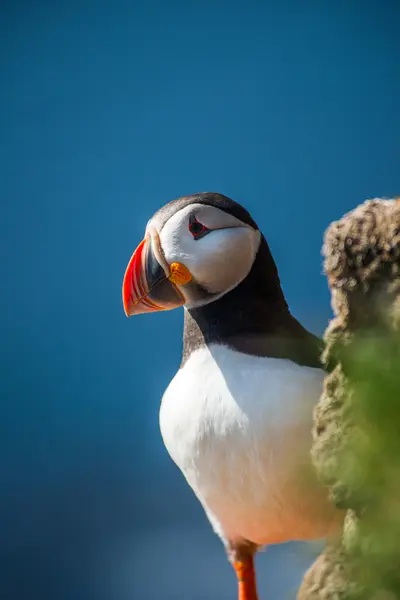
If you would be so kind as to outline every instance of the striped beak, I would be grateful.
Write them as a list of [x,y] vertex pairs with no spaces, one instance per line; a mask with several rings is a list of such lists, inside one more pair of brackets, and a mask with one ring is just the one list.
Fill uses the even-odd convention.
[[122,299],[126,316],[148,313],[164,310],[170,310],[181,306],[185,303],[185,299],[175,284],[171,280],[168,267],[161,264],[162,258],[159,251],[155,246],[156,241],[152,236],[148,236],[138,246],[131,258],[125,272],[122,289]]

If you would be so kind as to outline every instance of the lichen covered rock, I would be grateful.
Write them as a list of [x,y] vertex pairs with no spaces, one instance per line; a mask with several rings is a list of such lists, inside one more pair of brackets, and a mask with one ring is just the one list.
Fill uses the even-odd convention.
[[368,200],[328,228],[324,242],[325,269],[331,293],[334,316],[325,333],[326,348],[322,360],[332,368],[325,380],[324,390],[314,416],[312,459],[321,482],[328,487],[331,500],[335,506],[348,510],[341,539],[330,542],[306,575],[298,596],[300,600],[356,599],[393,600],[400,598],[400,202],[396,200]]

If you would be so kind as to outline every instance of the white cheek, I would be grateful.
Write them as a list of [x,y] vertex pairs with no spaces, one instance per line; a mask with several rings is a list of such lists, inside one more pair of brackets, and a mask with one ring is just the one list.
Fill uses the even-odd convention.
[[196,257],[196,241],[194,240],[192,235],[186,227],[186,231],[182,228],[171,231],[167,231],[163,230],[160,237],[162,247],[166,261],[170,264],[173,262],[183,262],[189,269]]
[[181,262],[189,269],[195,280],[210,292],[219,294],[231,289],[246,277],[252,266],[260,241],[260,233],[251,228],[245,226],[215,230],[196,241],[188,230],[178,229],[173,232],[168,232],[169,236],[161,234],[161,241],[165,257],[168,263]]
[[198,241],[199,248],[192,266],[192,274],[199,282],[211,292],[216,293],[226,292],[231,289],[246,277],[252,266],[258,248],[260,237],[260,233],[247,227],[238,227],[215,231]]

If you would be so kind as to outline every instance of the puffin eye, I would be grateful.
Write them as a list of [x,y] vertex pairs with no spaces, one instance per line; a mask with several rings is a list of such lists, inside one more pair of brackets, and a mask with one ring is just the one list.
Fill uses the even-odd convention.
[[204,225],[200,222],[198,221],[194,215],[192,215],[189,219],[189,223],[188,227],[194,238],[194,239],[198,239],[202,237],[208,233],[209,229]]

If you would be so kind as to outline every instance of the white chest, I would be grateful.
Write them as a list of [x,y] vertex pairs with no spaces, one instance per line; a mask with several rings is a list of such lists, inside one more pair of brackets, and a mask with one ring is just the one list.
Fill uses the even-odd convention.
[[193,353],[186,364],[175,376],[164,395],[160,412],[161,431],[166,448],[204,506],[215,529],[223,537],[243,537],[259,543],[266,543],[274,538],[285,537],[285,528],[293,528],[292,517],[299,509],[293,495],[299,466],[307,462],[311,443],[312,410],[322,390],[323,372],[318,369],[303,367],[284,359],[270,359],[241,354],[224,346],[215,345],[208,348],[202,348]]

